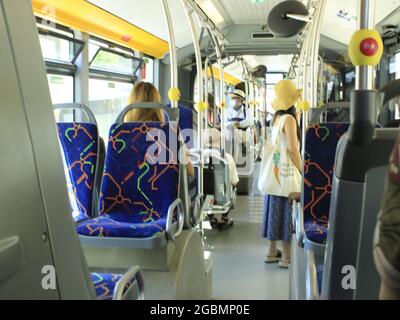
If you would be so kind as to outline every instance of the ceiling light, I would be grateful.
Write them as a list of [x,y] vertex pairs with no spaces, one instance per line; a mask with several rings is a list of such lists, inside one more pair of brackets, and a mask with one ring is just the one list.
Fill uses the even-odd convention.
[[224,19],[215,6],[212,2],[211,0],[204,0],[200,5],[200,6],[211,20],[217,25],[222,24],[220,23],[224,22]]

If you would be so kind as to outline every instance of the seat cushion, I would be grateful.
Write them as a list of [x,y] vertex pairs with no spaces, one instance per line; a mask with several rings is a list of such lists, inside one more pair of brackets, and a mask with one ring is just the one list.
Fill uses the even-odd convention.
[[322,288],[323,272],[324,266],[322,265],[318,265],[316,269],[317,269],[317,277],[318,283],[319,293],[321,293]]
[[311,241],[320,244],[325,244],[327,235],[328,227],[327,229],[327,224],[323,223],[320,223],[315,220],[310,219],[305,221],[304,226],[306,237]]
[[91,273],[91,278],[94,285],[97,300],[112,300],[115,288],[115,287],[118,282],[122,277],[122,275],[111,274],[95,273]]
[[145,223],[139,221],[135,218],[136,214],[130,217],[124,213],[122,214],[115,213],[113,214],[104,214],[94,219],[88,221],[77,226],[77,230],[78,234],[86,236],[95,237],[127,238],[151,238],[159,236],[166,230],[166,219],[164,218]]

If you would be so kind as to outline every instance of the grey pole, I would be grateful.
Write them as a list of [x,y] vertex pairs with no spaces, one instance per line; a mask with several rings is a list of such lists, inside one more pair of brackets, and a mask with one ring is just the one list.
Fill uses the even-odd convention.
[[[311,34],[311,24],[304,38],[303,46],[300,59],[299,58],[300,63],[300,67],[302,75],[300,83],[303,90],[303,101],[309,101],[308,78],[309,71],[308,73],[309,62],[308,58],[309,54],[309,46]],[[304,151],[305,142],[305,138],[306,130],[308,126],[308,111],[303,111],[302,132],[302,146]]]
[[[195,53],[198,82],[197,85],[198,95],[198,99],[197,103],[202,103],[204,96],[203,84],[204,80],[203,75],[203,69],[201,53],[199,38],[194,21],[192,14],[194,10],[188,6],[187,0],[182,0],[182,4],[184,8],[187,19],[191,32]],[[198,182],[199,194],[203,196],[204,190],[204,182],[203,159],[202,153],[203,147],[203,116],[204,112],[198,107],[197,114],[198,130],[197,147],[200,153],[201,153],[199,165],[199,177]]]
[[219,95],[220,97],[219,102],[220,100],[221,114],[221,142],[222,156],[224,156],[225,152],[226,145],[225,144],[225,132],[226,128],[225,115],[225,109],[227,106],[225,99],[225,88],[224,71],[224,67],[222,62],[222,58],[221,45],[219,40],[217,36],[214,35],[214,39],[216,46],[215,48],[217,56],[218,66],[219,64],[220,82]]
[[[176,49],[176,44],[174,30],[171,16],[167,0],[161,0],[162,8],[163,6],[164,15],[168,30],[169,48],[170,57],[171,63],[171,88],[178,88],[178,69]],[[171,101],[171,106],[174,108],[178,108],[178,101]]]
[[[375,26],[375,12],[376,0],[359,0],[359,29],[373,29]],[[371,90],[375,88],[374,79],[374,66],[356,66],[356,90]]]
[[318,108],[318,76],[319,54],[320,40],[321,36],[320,34],[322,23],[323,18],[327,2],[327,0],[320,0],[316,9],[316,13],[314,19],[312,36],[313,42],[312,40],[311,57],[311,95],[310,104],[312,109]]
[[[208,103],[208,84],[209,80],[208,73],[209,61],[209,57],[207,56],[205,61],[204,68],[204,81],[205,85],[204,92],[204,102]],[[209,110],[206,110],[204,117],[205,117],[204,125],[204,129],[207,130],[209,126],[208,121],[208,114]],[[209,105],[208,107],[210,107]],[[212,70],[211,71],[212,73]]]

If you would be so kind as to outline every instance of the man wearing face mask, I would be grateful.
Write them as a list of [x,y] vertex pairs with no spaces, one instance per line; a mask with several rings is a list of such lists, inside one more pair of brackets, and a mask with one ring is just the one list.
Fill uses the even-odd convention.
[[233,155],[232,146],[234,145],[241,144],[243,139],[243,132],[251,125],[247,117],[247,112],[245,104],[246,97],[245,92],[239,89],[235,89],[234,92],[229,95],[231,99],[231,104],[227,109],[225,114],[225,118],[227,129],[226,136],[227,134],[227,151]]
[[232,100],[230,107],[226,111],[226,122],[228,127],[235,127],[238,129],[244,129],[249,128],[250,124],[247,118],[247,112],[245,104],[246,94],[241,90],[237,88],[234,92],[229,95]]

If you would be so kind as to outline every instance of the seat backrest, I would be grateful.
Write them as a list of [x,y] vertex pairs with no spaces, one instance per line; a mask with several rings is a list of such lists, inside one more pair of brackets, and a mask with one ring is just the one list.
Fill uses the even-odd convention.
[[[179,127],[181,131],[185,133],[184,135],[186,145],[188,149],[190,149],[194,148],[193,131],[193,110],[188,107],[181,105],[179,105]],[[188,141],[188,138],[190,138],[190,141]],[[187,130],[191,130],[192,131],[187,131]]]
[[96,124],[86,123],[57,123],[59,138],[62,147],[64,158],[65,173],[68,187],[70,201],[73,211],[73,218],[76,223],[93,217],[93,201],[97,169],[98,153],[98,132]]
[[177,161],[178,133],[177,123],[163,123],[132,123],[116,124],[111,127],[100,196],[99,209],[99,214],[114,214],[119,215],[120,219],[135,223],[147,223],[166,218],[169,206],[178,198],[179,166]]
[[304,178],[303,203],[304,218],[313,220],[323,224],[328,224],[332,186],[333,175],[335,158],[337,146],[340,139],[348,130],[350,124],[334,123],[327,123],[311,126],[307,129],[305,147]]
[[0,66],[2,81],[0,88],[1,105],[0,110],[0,143],[2,155],[0,170],[0,177],[3,185],[0,189],[0,300],[72,300],[95,299],[94,287],[90,281],[89,272],[71,217],[62,165],[62,160],[53,112],[51,110],[51,100],[46,72],[38,36],[36,22],[30,1],[0,0],[0,33],[1,53]]

